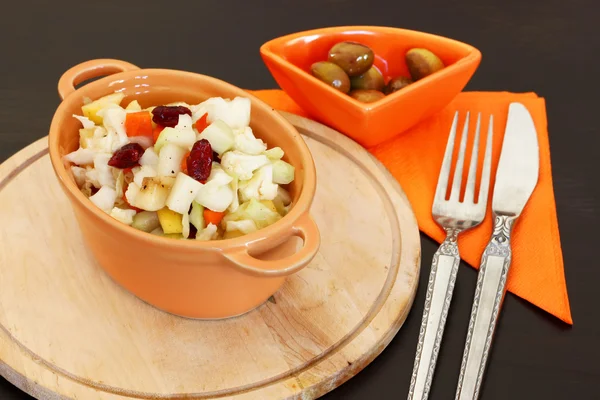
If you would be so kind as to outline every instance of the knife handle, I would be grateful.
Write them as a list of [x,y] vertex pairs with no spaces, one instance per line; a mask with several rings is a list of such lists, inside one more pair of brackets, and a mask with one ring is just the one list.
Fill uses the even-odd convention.
[[510,236],[516,216],[494,215],[494,230],[490,240],[483,253],[480,266],[462,361],[455,400],[474,400],[478,398],[495,329],[506,290],[506,282],[511,260]]
[[421,326],[418,341],[413,372],[411,378],[408,400],[426,400],[428,396],[434,374],[435,366],[449,309],[458,270],[460,259],[457,243],[457,236],[461,230],[446,228],[447,236],[436,252],[433,257],[427,290]]

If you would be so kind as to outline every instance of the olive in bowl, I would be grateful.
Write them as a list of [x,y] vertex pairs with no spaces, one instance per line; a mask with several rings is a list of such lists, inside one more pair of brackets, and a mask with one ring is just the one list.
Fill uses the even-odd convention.
[[411,77],[398,75],[387,78],[387,82],[380,70],[375,64],[376,54],[370,47],[362,43],[354,41],[343,41],[335,44],[329,49],[327,61],[318,61],[311,65],[311,74],[319,80],[361,102],[372,103],[444,68],[444,64],[438,56],[426,48],[411,48],[405,53],[404,60]]
[[[262,58],[279,87],[312,118],[341,132],[366,147],[377,145],[403,132],[447,106],[466,85],[479,65],[482,53],[471,45],[452,39],[428,33],[386,26],[335,26],[298,32],[275,38],[264,43],[259,50]],[[319,61],[327,61],[330,50],[339,42],[356,42],[369,47],[374,53],[373,65],[378,68],[388,85],[391,79],[401,76],[412,78],[406,63],[405,55],[412,48],[425,48],[437,55],[444,64],[444,68],[372,103],[363,103],[319,80],[310,71],[311,65]]]

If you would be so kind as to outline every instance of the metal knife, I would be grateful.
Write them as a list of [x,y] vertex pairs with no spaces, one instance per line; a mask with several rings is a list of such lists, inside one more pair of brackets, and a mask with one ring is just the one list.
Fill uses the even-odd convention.
[[485,369],[506,288],[506,283],[511,261],[511,251],[510,238],[513,226],[525,206],[537,184],[539,173],[539,149],[536,131],[532,117],[526,107],[520,103],[510,103],[508,117],[493,193],[492,208],[494,219],[494,226],[492,236],[482,255],[473,304],[455,399],[460,400],[474,400],[478,398]]

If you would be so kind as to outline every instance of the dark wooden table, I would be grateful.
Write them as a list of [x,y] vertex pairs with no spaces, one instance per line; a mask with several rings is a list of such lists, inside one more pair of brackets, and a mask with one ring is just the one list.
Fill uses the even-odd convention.
[[[193,71],[211,75],[250,89],[277,87],[260,58],[257,50],[264,41],[283,34],[322,26],[356,24],[393,26],[432,32],[467,42],[481,49],[484,60],[466,90],[534,91],[547,100],[555,188],[568,287],[575,323],[571,328],[512,295],[507,296],[481,399],[598,399],[600,386],[600,320],[598,316],[598,287],[600,280],[600,265],[594,257],[599,235],[600,186],[598,182],[598,102],[600,50],[596,1],[592,0],[500,1],[461,0],[432,0],[423,2],[358,0],[252,1],[130,1],[22,1],[3,2],[0,49],[0,161],[47,133],[53,113],[59,102],[55,86],[60,75],[71,66],[88,59],[108,57],[126,60],[142,67],[161,67]],[[381,356],[357,376],[323,398],[330,399],[397,399],[406,397],[419,327],[430,260],[437,245],[423,235],[423,272],[414,308],[400,332]],[[454,394],[476,277],[476,271],[464,265],[460,272],[435,379],[431,399],[450,399]],[[0,399],[23,400],[30,398],[0,377]]]

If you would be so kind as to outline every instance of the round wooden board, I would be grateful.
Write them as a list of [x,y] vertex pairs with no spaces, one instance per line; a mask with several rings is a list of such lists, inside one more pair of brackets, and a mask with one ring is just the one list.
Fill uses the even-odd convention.
[[321,250],[310,265],[289,279],[273,299],[241,317],[218,321],[197,321],[170,315],[148,305],[116,285],[96,264],[83,245],[75,219],[51,169],[45,137],[34,143],[0,165],[0,347],[0,374],[21,389],[39,399],[209,399],[314,399],[334,389],[368,365],[389,343],[405,321],[415,296],[420,266],[420,239],[414,214],[399,184],[376,159],[350,139],[316,122],[283,113],[304,136],[314,156],[318,174],[318,187],[312,213],[322,233]]

